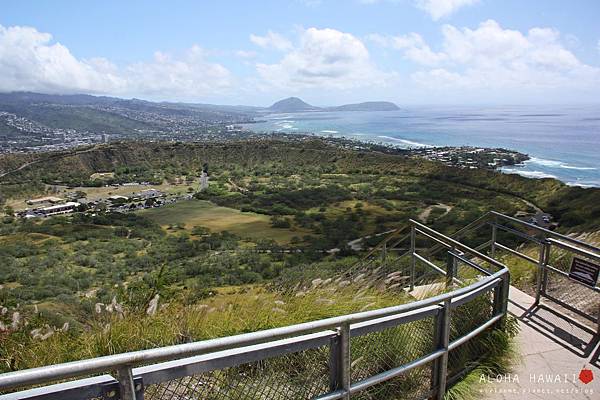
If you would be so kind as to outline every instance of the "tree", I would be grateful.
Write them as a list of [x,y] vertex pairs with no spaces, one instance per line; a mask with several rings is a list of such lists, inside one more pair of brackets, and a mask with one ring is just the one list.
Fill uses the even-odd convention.
[[194,226],[192,230],[192,234],[196,236],[200,236],[209,235],[210,233],[210,229],[206,227],[198,225],[196,226]]
[[271,226],[275,228],[289,228],[291,227],[290,220],[287,218],[282,218],[278,216],[273,216],[271,219]]

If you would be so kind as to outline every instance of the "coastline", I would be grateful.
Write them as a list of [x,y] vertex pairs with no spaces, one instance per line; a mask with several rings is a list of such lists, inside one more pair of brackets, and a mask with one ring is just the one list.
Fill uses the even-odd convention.
[[[600,140],[595,133],[598,128],[593,120],[581,115],[569,114],[564,109],[562,114],[536,113],[527,112],[526,108],[514,106],[492,108],[464,107],[460,108],[424,107],[405,108],[397,112],[372,112],[318,113],[294,113],[262,115],[258,123],[244,124],[244,128],[255,133],[269,133],[306,134],[355,140],[372,144],[391,145],[407,149],[472,146],[484,148],[499,147],[530,155],[529,159],[518,165],[503,166],[498,170],[507,174],[516,174],[530,178],[554,178],[570,186],[589,187],[600,187],[600,158],[594,149],[600,147]],[[584,110],[587,114],[596,112],[596,107]]]

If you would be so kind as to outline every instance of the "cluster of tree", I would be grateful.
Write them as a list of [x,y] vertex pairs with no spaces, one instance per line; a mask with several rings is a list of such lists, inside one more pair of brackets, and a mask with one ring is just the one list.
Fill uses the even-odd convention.
[[[283,188],[270,192],[274,188],[257,179],[247,185],[248,193],[225,196],[205,195],[210,199],[224,205],[272,215],[291,215],[296,211],[349,198],[346,181],[356,176],[370,176],[373,184],[377,177],[402,177],[405,185],[382,185],[371,198],[397,199],[444,202],[467,198],[491,202],[496,194],[523,198],[550,212],[565,229],[586,229],[592,227],[600,214],[600,190],[570,187],[552,179],[532,179],[485,170],[451,168],[436,162],[407,158],[403,153],[395,154],[367,150],[355,151],[335,146],[323,139],[301,139],[277,137],[272,139],[203,143],[122,143],[90,149],[32,155],[14,155],[0,157],[0,169],[11,169],[23,162],[36,161],[36,164],[3,178],[2,194],[8,198],[6,187],[14,194],[57,181],[78,184],[98,184],[89,182],[90,175],[98,171],[114,171],[118,181],[139,178],[152,181],[197,173],[200,162],[209,162],[218,180],[221,172],[223,183],[229,178],[266,177],[276,183],[278,179],[287,180]],[[324,174],[332,174],[322,187],[310,182]],[[303,176],[302,182],[291,184],[292,176]]]
[[240,238],[228,232],[213,232],[201,226],[194,228],[190,234],[184,231],[169,235],[161,227],[144,217],[134,214],[107,213],[95,215],[78,214],[66,217],[55,217],[37,221],[14,221],[9,224],[13,229],[0,235],[0,282],[4,282],[0,290],[0,304],[8,307],[36,302],[47,301],[69,304],[74,314],[82,312],[86,302],[93,300],[106,303],[111,301],[112,296],[122,296],[123,301],[139,306],[151,287],[159,292],[163,298],[177,298],[182,289],[192,288],[203,293],[215,286],[257,283],[277,277],[286,265],[295,264],[303,255],[294,255],[285,260],[274,241],[257,240],[256,248],[274,250],[274,255],[240,248]]

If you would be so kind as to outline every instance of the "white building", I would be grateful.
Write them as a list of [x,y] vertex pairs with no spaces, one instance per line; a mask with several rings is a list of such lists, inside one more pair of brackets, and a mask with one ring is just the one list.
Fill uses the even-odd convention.
[[54,215],[65,214],[73,212],[81,203],[75,202],[66,202],[68,203],[51,206],[42,209],[38,211],[46,216],[50,216]]

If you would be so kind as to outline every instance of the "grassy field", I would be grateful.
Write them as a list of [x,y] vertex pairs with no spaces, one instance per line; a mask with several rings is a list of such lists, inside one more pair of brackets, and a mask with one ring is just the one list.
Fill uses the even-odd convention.
[[248,212],[243,212],[230,208],[218,206],[208,201],[190,200],[158,208],[139,211],[140,214],[154,221],[162,226],[166,226],[174,224],[179,224],[190,230],[195,226],[200,225],[208,228],[214,232],[228,231],[242,237],[251,237],[255,239],[273,239],[280,243],[287,243],[295,236],[302,237],[310,232],[296,228],[287,229],[272,228],[269,216]]

